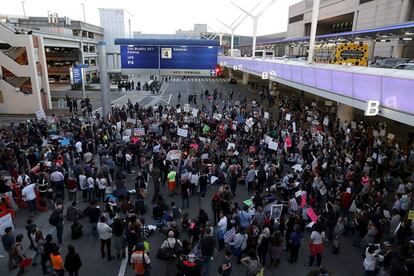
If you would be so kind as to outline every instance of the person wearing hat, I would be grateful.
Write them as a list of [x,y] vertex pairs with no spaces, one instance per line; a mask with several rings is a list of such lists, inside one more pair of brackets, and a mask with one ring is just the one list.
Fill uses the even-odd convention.
[[144,243],[138,243],[134,248],[131,257],[130,261],[133,265],[134,271],[137,276],[146,275],[147,275],[150,269],[150,264],[151,262],[149,257],[145,252],[145,248]]

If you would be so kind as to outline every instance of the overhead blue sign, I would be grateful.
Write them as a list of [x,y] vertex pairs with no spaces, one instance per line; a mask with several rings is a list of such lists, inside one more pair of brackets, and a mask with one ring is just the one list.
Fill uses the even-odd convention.
[[158,52],[158,47],[138,46],[121,46],[121,68],[134,68],[153,69],[158,68],[158,59],[159,61]]
[[82,84],[82,69],[77,67],[74,67],[73,70],[73,84]]
[[218,49],[217,46],[151,46],[133,46],[121,45],[121,64],[123,69],[184,69],[207,70],[214,70],[217,64]]
[[80,64],[76,64],[75,67],[80,68],[88,68],[89,66],[89,64],[86,64],[82,63]]
[[[191,69],[208,70],[212,70],[216,67],[217,63],[217,47],[213,46],[192,46],[188,47],[184,46],[175,46],[171,47],[162,47],[161,50],[162,54],[161,63],[161,69]],[[165,53],[167,53],[170,51],[171,53],[170,57],[165,57]]]

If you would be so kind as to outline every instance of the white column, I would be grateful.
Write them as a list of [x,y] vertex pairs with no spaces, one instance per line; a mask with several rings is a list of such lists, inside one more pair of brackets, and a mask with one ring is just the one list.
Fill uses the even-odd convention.
[[315,42],[316,33],[317,27],[319,10],[320,4],[320,0],[313,0],[312,20],[311,23],[311,30],[309,46],[308,63],[313,63],[313,58]]
[[249,73],[243,72],[243,75],[242,84],[248,84],[249,78]]
[[105,117],[106,118],[110,111],[110,105],[108,97],[109,91],[109,80],[107,70],[107,60],[106,51],[105,46],[106,48],[105,42],[102,41],[98,43],[98,58],[99,62],[100,80],[100,88],[102,95],[101,94],[102,106],[102,111],[103,117]]
[[43,108],[40,89],[40,85],[38,75],[35,56],[36,58],[35,48],[34,50],[33,36],[27,36],[28,46],[27,48],[26,46],[26,50],[28,65],[29,69],[31,77],[32,93],[34,95],[37,102],[36,105],[37,105],[36,110],[44,110]]
[[252,56],[254,59],[255,55],[256,45],[257,27],[258,23],[258,19],[257,17],[253,17],[253,37],[252,52]]
[[46,58],[46,54],[45,53],[43,37],[39,36],[37,37],[38,43],[38,56],[39,62],[41,66],[42,74],[41,78],[42,80],[42,85],[45,95],[46,93],[47,104],[49,109],[52,109],[52,104],[50,90],[48,74]]
[[233,56],[233,52],[234,42],[234,29],[232,29],[231,32],[231,56]]
[[340,121],[340,126],[342,127],[345,123],[349,123],[353,120],[354,116],[354,108],[350,106],[343,104],[338,104],[337,115]]

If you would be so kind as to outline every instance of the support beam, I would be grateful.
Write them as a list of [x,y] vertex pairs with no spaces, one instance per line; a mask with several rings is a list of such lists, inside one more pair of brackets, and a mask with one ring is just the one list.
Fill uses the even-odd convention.
[[320,4],[320,0],[313,0],[312,18],[311,25],[311,29],[309,47],[308,60],[308,64],[309,64],[313,63],[313,59],[315,43],[316,34],[318,19]]
[[345,123],[349,123],[353,120],[354,116],[354,108],[348,105],[342,104],[338,104],[337,115],[338,118],[340,122],[340,127],[343,127]]
[[249,79],[249,73],[243,72],[242,84],[246,85],[247,83],[248,85]]
[[107,69],[106,45],[106,43],[102,41],[98,43],[98,59],[100,75],[100,88],[101,92],[102,108],[102,115],[105,119],[107,117],[110,111],[110,106],[108,95],[109,97],[109,79]]

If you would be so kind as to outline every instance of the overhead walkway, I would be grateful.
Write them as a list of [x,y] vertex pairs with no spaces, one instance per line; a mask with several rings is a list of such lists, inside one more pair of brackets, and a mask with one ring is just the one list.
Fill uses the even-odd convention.
[[261,78],[267,74],[269,80],[273,81],[341,103],[363,110],[367,108],[367,101],[373,100],[380,102],[380,112],[378,115],[413,126],[414,126],[414,72],[409,70],[398,70],[390,69],[370,68],[354,66],[319,64],[309,64],[291,61],[273,60],[268,60],[249,58],[220,56],[219,61],[222,65],[230,68],[234,68],[243,72],[243,82],[247,83],[250,74],[255,75]]

